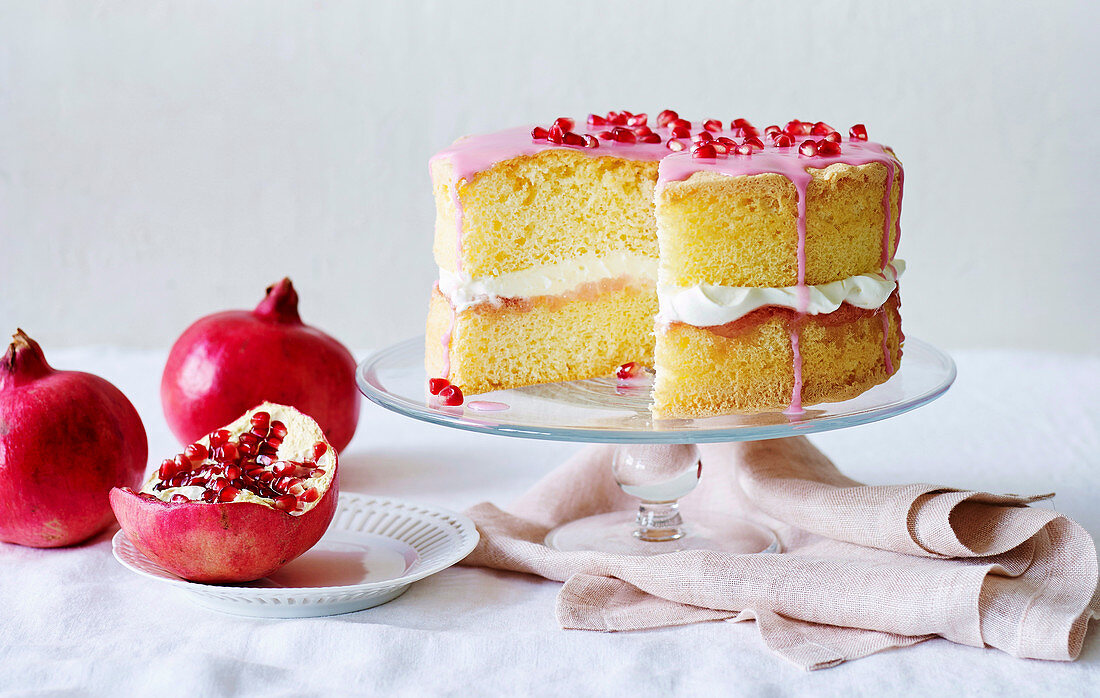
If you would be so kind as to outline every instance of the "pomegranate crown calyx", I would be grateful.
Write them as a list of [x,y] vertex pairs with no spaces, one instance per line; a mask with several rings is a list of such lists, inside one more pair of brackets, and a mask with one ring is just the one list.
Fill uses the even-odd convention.
[[258,317],[276,322],[302,324],[298,311],[298,296],[289,278],[285,278],[266,289],[266,296],[257,306],[253,312]]
[[33,381],[54,371],[45,359],[44,354],[39,344],[28,336],[23,330],[17,328],[7,352],[0,361],[0,388],[15,387]]

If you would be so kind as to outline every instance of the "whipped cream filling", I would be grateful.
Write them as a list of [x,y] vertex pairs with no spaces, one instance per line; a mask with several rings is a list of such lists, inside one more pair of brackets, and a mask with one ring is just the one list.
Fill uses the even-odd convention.
[[539,266],[491,277],[473,277],[462,271],[456,272],[440,269],[438,288],[449,300],[456,313],[478,304],[488,302],[493,303],[505,298],[526,298],[561,295],[575,290],[584,284],[625,277],[633,278],[652,284],[656,282],[658,261],[648,256],[624,252],[600,255],[588,254],[563,262]]
[[897,287],[897,280],[905,270],[905,261],[895,260],[879,273],[860,275],[817,286],[772,288],[766,287],[732,287],[701,283],[688,287],[658,286],[659,311],[658,323],[666,325],[674,321],[699,327],[718,326],[733,322],[753,311],[766,306],[780,306],[815,315],[834,312],[845,302],[862,309],[876,309],[882,306]]

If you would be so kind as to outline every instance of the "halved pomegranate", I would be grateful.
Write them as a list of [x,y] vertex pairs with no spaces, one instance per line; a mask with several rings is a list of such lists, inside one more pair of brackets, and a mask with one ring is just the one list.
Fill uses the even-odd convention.
[[265,402],[228,425],[187,446],[181,454],[164,461],[137,493],[129,488],[114,488],[110,494],[111,505],[121,526],[132,543],[151,560],[182,578],[204,582],[244,582],[267,576],[310,549],[323,535],[335,513],[338,493],[338,457],[316,422],[292,407]]

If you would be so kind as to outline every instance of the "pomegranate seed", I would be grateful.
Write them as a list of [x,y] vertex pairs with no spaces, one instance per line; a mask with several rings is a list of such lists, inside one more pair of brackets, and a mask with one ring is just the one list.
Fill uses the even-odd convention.
[[301,497],[304,502],[311,503],[318,499],[320,495],[319,491],[315,488],[311,487],[303,493]]
[[611,131],[603,131],[597,134],[599,139],[606,140],[612,140],[614,136]]
[[601,127],[607,125],[607,121],[605,118],[595,114],[589,114],[587,122],[590,127]]
[[778,125],[770,125],[765,128],[765,135],[770,135],[774,133],[781,133],[782,131]]
[[795,119],[788,122],[784,130],[789,136],[809,135],[812,128],[811,124],[805,123]]
[[327,472],[321,468],[315,468],[310,471],[309,476],[311,478],[315,478],[323,476]]
[[652,144],[661,143],[662,141],[661,137],[658,134],[652,133],[639,137],[639,142]]
[[270,426],[272,434],[277,437],[280,441],[287,435],[287,427],[280,421],[273,421]]
[[440,398],[442,398],[442,404],[450,406],[457,406],[463,404],[463,395],[460,389],[456,386],[450,386],[440,393]]
[[225,477],[231,480],[235,480],[240,478],[242,471],[240,467],[235,465],[231,465],[226,467],[225,472]]
[[322,455],[326,453],[328,449],[328,444],[322,441],[319,441],[314,444],[312,448],[312,453],[314,460],[319,459]]
[[850,138],[853,140],[858,140],[867,141],[868,137],[866,128],[864,124],[856,124],[851,127],[850,132]]
[[227,443],[215,450],[214,459],[221,463],[234,462],[238,460],[240,455],[237,446],[231,443]]
[[274,501],[275,508],[285,511],[293,510],[297,505],[297,498],[290,494],[277,497]]
[[749,137],[759,137],[760,133],[759,130],[751,126],[749,126],[741,129],[741,135]]
[[188,497],[181,493],[177,493],[172,496],[170,501],[174,503],[181,503],[190,501]]
[[736,146],[732,147],[726,145],[718,141],[714,141],[710,143],[715,150],[717,154],[726,155],[730,153]]
[[616,142],[625,143],[635,143],[637,139],[634,133],[629,129],[621,127],[616,127],[613,131],[613,138]]
[[587,147],[594,148],[599,148],[599,143],[598,139],[590,134],[586,134],[584,137],[585,141]]
[[165,459],[162,463],[158,471],[158,475],[161,480],[169,480],[177,471],[175,461],[172,459]]
[[192,477],[185,481],[185,486],[192,486],[203,487],[208,483],[208,479],[204,477],[198,476],[196,477]]
[[223,477],[216,477],[210,484],[210,489],[217,491],[220,491],[226,487],[230,484],[228,479]]
[[678,117],[673,119],[669,122],[669,126],[673,128],[684,128],[690,130],[691,126],[691,122],[687,120]]
[[734,152],[739,155],[751,155],[754,151],[753,147],[747,143],[743,143],[736,148]]
[[270,424],[270,414],[265,411],[259,411],[254,413],[250,419],[251,424],[255,427],[265,430],[267,430]]
[[586,143],[584,137],[574,132],[570,131],[564,134],[563,143],[570,146],[579,146],[583,147]]
[[192,462],[202,462],[207,458],[208,452],[207,447],[200,443],[194,443],[186,446],[184,453],[187,458]]
[[725,145],[727,149],[734,148],[738,145],[733,139],[725,136],[721,136],[716,139],[716,142]]
[[607,119],[611,125],[620,126],[626,126],[629,115],[627,113],[613,112],[608,112]]
[[762,150],[764,146],[762,141],[757,137],[751,136],[744,139],[744,145],[748,145],[755,149]]
[[706,131],[713,132],[718,132],[722,130],[722,121],[715,119],[710,119],[703,122],[703,127]]
[[257,464],[261,466],[267,466],[278,460],[276,450],[265,443],[261,448],[255,459]]
[[619,366],[616,371],[616,377],[621,380],[628,380],[636,377],[641,373],[641,368],[637,362],[629,362]]
[[709,132],[705,131],[702,131],[692,137],[692,141],[696,143],[701,143],[710,142],[714,140],[713,136]]
[[671,129],[670,134],[673,138],[689,138],[691,135],[689,127],[680,126],[676,126]]
[[289,494],[294,495],[299,497],[303,494],[306,489],[304,485],[300,481],[296,481],[289,486],[287,490]]
[[208,503],[212,503],[218,498],[218,493],[212,490],[208,489],[203,492],[201,497],[203,501]]
[[625,118],[629,118],[635,115],[631,112],[627,110],[621,110],[619,113]]
[[628,118],[627,123],[630,126],[644,126],[647,122],[647,118],[648,118],[646,113],[639,113],[641,114],[636,114]]
[[239,446],[258,447],[261,437],[258,436],[250,432],[246,432],[239,435],[238,440]]
[[547,140],[552,143],[558,144],[562,144],[564,140],[564,130],[556,124],[553,124],[548,131]]
[[666,143],[666,147],[670,150],[676,152],[683,151],[687,146],[681,141],[674,138],[670,138]]
[[286,461],[277,461],[272,467],[272,472],[279,476],[285,476],[290,474],[295,470],[295,466],[292,462]]
[[717,154],[715,149],[712,144],[704,142],[697,145],[693,148],[691,153],[693,158],[707,158],[711,159],[715,158]]
[[187,478],[186,473],[177,473],[171,477],[167,484],[171,487],[179,487],[183,485]]
[[841,154],[841,146],[837,143],[826,140],[822,140],[817,143],[817,151],[818,155],[827,156],[833,156]]
[[806,156],[814,157],[817,153],[817,143],[812,140],[806,140],[800,145],[799,150],[800,154]]
[[574,127],[575,123],[572,118],[563,117],[559,117],[554,121],[554,125],[559,127],[563,132],[571,131]]
[[178,471],[187,471],[191,469],[191,463],[189,459],[183,454],[179,454],[174,458],[174,462]]
[[643,125],[632,128],[635,135],[640,137],[651,134],[653,132],[648,126]]
[[228,442],[231,434],[226,430],[222,429],[211,434],[209,439],[210,447],[213,448],[220,446]]
[[811,135],[817,135],[819,136],[824,135],[832,131],[836,130],[824,122],[819,121],[814,124],[811,130]]
[[824,136],[824,140],[830,142],[839,144],[842,140],[841,133],[833,131]]
[[219,491],[217,501],[220,502],[229,502],[235,499],[239,492],[237,488],[231,486],[227,486]]
[[774,139],[774,144],[776,147],[780,147],[784,148],[793,146],[794,142],[792,138],[788,135],[784,133],[779,133]]
[[752,124],[747,119],[741,118],[736,118],[731,124],[731,129],[740,129],[753,128]]
[[271,483],[277,476],[271,471],[265,470],[260,473],[257,477],[257,479],[264,483]]
[[541,127],[535,126],[531,132],[531,136],[533,140],[543,140],[547,139],[548,135],[547,129]]
[[660,127],[665,127],[673,120],[677,119],[679,116],[677,112],[669,109],[665,109],[658,114],[656,123]]

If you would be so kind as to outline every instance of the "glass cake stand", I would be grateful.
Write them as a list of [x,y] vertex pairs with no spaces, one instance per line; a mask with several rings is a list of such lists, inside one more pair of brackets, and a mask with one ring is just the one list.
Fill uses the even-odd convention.
[[365,397],[385,408],[415,419],[459,429],[512,437],[571,442],[620,443],[610,467],[622,490],[641,500],[637,511],[614,512],[570,522],[548,533],[546,544],[560,550],[596,550],[634,554],[655,554],[687,549],[714,549],[740,553],[778,552],[778,543],[772,531],[725,512],[701,512],[684,524],[676,502],[694,488],[702,471],[695,444],[784,438],[856,426],[896,416],[926,404],[944,394],[957,376],[953,360],[940,349],[914,338],[906,337],[901,368],[887,381],[848,401],[811,405],[798,414],[774,412],[729,415],[699,419],[654,419],[649,408],[652,373],[627,382],[610,377],[525,387],[468,397],[463,406],[446,406],[428,392],[423,359],[424,337],[408,339],[373,354],[358,366],[357,382]]

